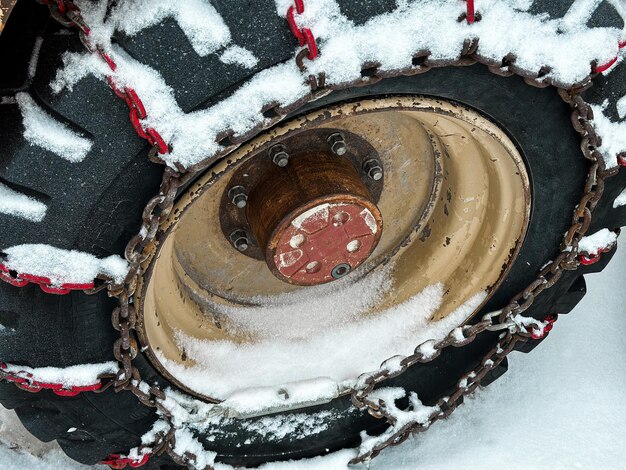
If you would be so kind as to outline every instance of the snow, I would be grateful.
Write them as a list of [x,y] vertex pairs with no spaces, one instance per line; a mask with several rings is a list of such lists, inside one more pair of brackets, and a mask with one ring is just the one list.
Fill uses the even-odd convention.
[[[188,168],[223,150],[216,140],[218,134],[231,130],[237,135],[244,134],[256,126],[270,124],[260,111],[269,104],[288,105],[307,95],[309,90],[306,80],[310,73],[325,72],[327,85],[338,85],[361,79],[361,66],[367,62],[379,62],[381,71],[389,71],[410,67],[415,51],[430,50],[432,60],[457,60],[466,40],[480,38],[478,54],[498,63],[510,53],[515,53],[517,66],[538,72],[544,65],[550,69],[545,78],[571,85],[587,78],[591,70],[591,62],[606,63],[618,55],[618,42],[621,32],[613,28],[587,28],[574,27],[562,32],[560,21],[528,13],[529,2],[502,0],[482,0],[480,5],[481,21],[472,24],[456,21],[465,9],[465,3],[457,0],[427,0],[417,3],[400,0],[395,11],[377,16],[357,27],[342,14],[335,0],[307,1],[304,13],[295,17],[301,27],[310,27],[322,52],[315,61],[306,61],[307,71],[299,71],[293,60],[275,66],[258,73],[225,100],[207,109],[184,113],[177,104],[172,93],[157,72],[129,57],[111,43],[110,38],[117,27],[135,33],[169,15],[183,22],[188,6],[200,1],[178,2],[159,0],[155,9],[135,9],[136,2],[126,0],[104,21],[104,1],[93,5],[80,1],[83,16],[92,29],[92,34],[119,66],[113,75],[115,82],[136,89],[147,110],[145,124],[154,127],[174,149],[164,157],[169,164],[180,163]],[[87,53],[65,55],[63,64],[51,86],[55,93],[70,87],[89,73],[101,78],[108,72],[102,61]],[[215,29],[209,37],[198,39],[199,32],[191,28],[190,40],[204,55],[227,43],[227,36],[209,4],[202,15]],[[251,59],[227,50],[219,55],[229,61],[239,56],[239,63],[252,64]],[[277,13],[284,17],[291,2],[277,0]]]
[[16,99],[23,117],[24,136],[30,144],[46,149],[62,158],[74,163],[82,161],[91,148],[92,142],[69,128],[63,123],[58,121],[37,105],[30,95],[24,92],[16,93]]
[[2,249],[7,256],[4,265],[8,268],[24,274],[30,274],[47,277],[52,281],[52,285],[58,286],[65,283],[75,283],[79,284],[92,282],[99,275],[109,276],[116,282],[122,282],[128,270],[127,262],[119,256],[115,255],[100,259],[90,254],[73,250],[65,250],[42,244],[24,244]]
[[617,241],[617,235],[616,233],[605,228],[587,236],[583,237],[579,243],[579,251],[588,253],[589,254],[597,254],[602,250],[611,248]]
[[248,68],[252,68],[258,64],[258,60],[251,52],[246,49],[239,46],[234,45],[229,47],[224,51],[220,57],[221,61],[226,64],[238,64],[244,67]]
[[13,190],[0,182],[0,213],[18,217],[35,222],[40,222],[45,216],[47,209],[45,204],[30,197]]
[[626,205],[626,188],[614,201],[613,208],[617,208]]
[[108,470],[108,467],[100,466],[93,467],[82,465],[69,459],[58,446],[57,442],[44,443],[37,440],[25,429],[13,411],[0,407],[0,467],[4,470],[54,470],[58,469],[77,470],[86,470],[91,469]]
[[382,443],[397,432],[404,426],[412,422],[416,422],[422,425],[428,426],[430,420],[440,412],[440,408],[423,405],[415,393],[411,392],[408,397],[409,403],[408,409],[404,410],[399,409],[394,403],[407,395],[403,388],[381,388],[375,390],[370,394],[370,398],[374,401],[378,401],[384,404],[384,408],[395,418],[396,422],[381,434],[377,436],[371,436],[364,432],[360,433],[362,441],[359,447],[359,455],[364,455],[371,451],[378,445]]
[[144,29],[157,24],[169,17],[175,19],[198,55],[205,56],[227,45],[231,41],[230,31],[213,6],[207,0],[121,0],[110,14],[116,29],[132,36]]
[[[605,115],[604,111],[608,105],[608,99],[601,105],[591,105],[594,117],[592,124],[597,133],[602,137],[602,143],[597,149],[602,155],[607,168],[614,168],[618,166],[618,156],[621,154],[626,154],[626,121],[615,122]],[[619,101],[622,103],[624,98]]]
[[242,418],[261,416],[277,410],[286,410],[300,408],[317,404],[326,403],[339,396],[340,391],[336,382],[328,378],[319,378],[284,384],[274,387],[257,387],[235,391],[224,401],[218,407],[224,416]]
[[[289,104],[309,93],[303,80],[308,73],[326,72],[329,85],[358,79],[363,62],[377,62],[384,71],[407,67],[415,50],[429,49],[433,59],[456,59],[465,39],[480,38],[479,54],[497,60],[514,51],[518,67],[533,70],[550,65],[548,77],[571,84],[588,76],[590,61],[607,62],[617,54],[617,31],[608,28],[589,30],[571,18],[590,18],[599,0],[577,0],[563,20],[532,17],[524,12],[532,2],[525,1],[483,0],[480,5],[481,21],[472,25],[455,21],[466,6],[454,0],[426,0],[417,7],[406,0],[398,0],[398,9],[357,27],[344,17],[335,0],[307,0],[304,14],[297,16],[298,25],[311,27],[323,53],[303,75],[291,61],[258,74],[226,100],[210,109],[184,114],[160,74],[134,60],[109,41],[115,28],[131,35],[170,16],[178,21],[198,55],[217,53],[223,62],[253,67],[257,59],[245,49],[230,44],[230,32],[213,7],[200,0],[120,1],[113,9],[110,22],[103,21],[106,2],[80,5],[93,33],[114,56],[119,68],[112,77],[119,86],[135,87],[148,109],[146,124],[154,126],[175,147],[168,161],[192,165],[221,149],[214,137],[228,128],[240,134],[264,122],[259,110],[268,103]],[[420,468],[478,468],[518,468],[511,449],[528,449],[519,468],[621,468],[626,455],[620,439],[626,429],[622,385],[626,377],[621,367],[625,353],[622,339],[626,329],[618,316],[606,316],[606,310],[618,308],[622,274],[613,279],[606,272],[596,287],[599,293],[586,299],[608,304],[571,317],[566,317],[534,355],[511,357],[511,373],[473,397],[451,419],[399,448],[389,450],[373,463],[373,468],[414,469],[417,461]],[[443,337],[485,299],[481,292],[441,322],[429,321],[443,297],[444,285],[431,286],[401,306],[349,326],[345,321],[365,306],[372,307],[391,287],[382,277],[373,285],[336,285],[324,297],[329,303],[311,306],[294,297],[263,298],[255,308],[227,309],[228,326],[255,338],[244,345],[225,342],[217,345],[179,334],[177,338],[195,364],[188,370],[175,370],[179,377],[203,377],[191,386],[202,393],[229,397],[221,408],[254,414],[264,407],[326,399],[337,394],[340,386],[350,386],[359,370],[376,369],[381,359],[397,353],[387,364],[393,370],[420,340]],[[121,281],[128,266],[119,256],[100,260],[91,255],[39,245],[22,245],[6,249],[8,268],[50,277],[54,283],[89,282],[102,273]],[[24,117],[26,140],[73,162],[82,161],[92,143],[46,113],[24,92],[15,96]],[[214,463],[215,453],[203,450],[190,429],[214,418],[220,408],[180,397],[170,390],[166,403],[172,407],[175,422],[186,425],[176,431],[176,451],[197,453],[197,469]],[[56,468],[67,465],[55,448],[25,453],[3,438],[18,425],[0,426],[0,460],[5,468]],[[93,55],[69,53],[63,57],[64,66],[50,87],[58,93],[91,73],[101,78],[110,71]],[[116,371],[116,363],[59,368],[27,369],[38,381],[82,385],[92,384],[99,373]],[[606,137],[600,149],[609,167],[617,165],[617,155],[626,150],[625,124],[612,122],[602,113],[606,105],[594,107],[597,131]],[[424,406],[415,394],[409,394],[410,410],[401,411],[393,403],[406,394],[403,389],[379,389],[373,397],[385,400],[400,425],[413,418],[425,424],[438,409]],[[306,461],[269,464],[260,468],[344,469],[356,451],[348,450]],[[33,216],[36,201],[0,185],[0,213],[8,203]],[[606,228],[581,240],[580,249],[591,253],[615,243],[616,235]],[[267,416],[265,426],[284,438],[290,425]],[[299,368],[318,378],[306,383],[288,372]],[[168,425],[160,420],[144,438],[146,444]],[[362,452],[372,448],[382,437],[363,436]],[[269,331],[267,315],[283,320],[283,329]],[[433,341],[424,342],[419,349],[424,355],[434,354]],[[609,269],[624,269],[626,257],[618,255]],[[292,1],[276,0],[277,12],[282,16]],[[345,288],[359,294],[355,303],[345,303]],[[36,46],[29,69],[35,70],[38,52]],[[251,367],[248,354],[264,359]],[[618,114],[624,118],[624,99],[618,101]],[[602,311],[601,321],[584,317]],[[282,355],[286,348],[294,354],[286,360]],[[12,421],[4,411],[0,423]],[[217,463],[216,470],[231,468]],[[329,332],[319,337],[319,328]]]
[[626,119],[626,96],[624,96],[617,100],[616,105],[617,112],[620,119]]
[[[204,340],[178,332],[176,337],[179,347],[185,350],[188,358],[188,367],[167,358],[157,350],[158,359],[171,374],[201,394],[224,399],[241,389],[261,387],[275,387],[312,378],[331,378],[342,388],[351,386],[361,373],[377,369],[381,363],[390,356],[411,354],[417,345],[427,340],[443,338],[448,332],[463,322],[467,317],[485,298],[486,293],[478,293],[444,319],[437,321],[430,321],[441,304],[445,289],[443,284],[432,285],[405,302],[392,308],[375,308],[391,287],[389,272],[392,266],[388,266],[355,282],[347,279],[307,290],[306,296],[298,292],[274,297],[253,299],[257,306],[245,307],[222,307],[219,311],[224,328],[239,337],[252,339],[244,342]],[[434,354],[431,342],[422,346],[422,353]],[[377,313],[369,315],[358,314],[370,310]],[[311,296],[318,298],[320,302],[310,303]]]
[[35,43],[32,51],[28,69],[28,77],[33,80],[36,70],[42,43],[43,43],[43,37],[39,36],[35,39]]
[[[625,299],[623,293],[623,280],[626,276],[626,253],[619,250],[603,273],[587,276],[588,294],[573,312],[561,318],[546,340],[530,354],[513,353],[509,358],[509,372],[486,389],[481,389],[445,421],[436,423],[426,432],[410,438],[402,445],[385,451],[371,463],[370,470],[457,470],[461,468],[472,470],[529,470],[568,470],[580,468],[622,469],[626,454],[623,438],[626,433],[626,403],[624,395],[626,349],[623,339],[626,334],[626,321],[621,313]],[[16,420],[14,413],[0,408],[0,463],[4,470],[51,470],[59,468],[82,470],[88,468],[65,458],[55,444],[44,444],[31,437]],[[273,463],[262,466],[262,470],[347,470],[347,462],[355,456],[355,450],[350,449],[305,461]]]
[[92,385],[98,382],[98,376],[102,374],[116,373],[120,366],[115,362],[110,362],[95,364],[82,364],[63,368],[47,367],[32,368],[20,365],[7,364],[3,371],[16,374],[26,378],[27,374],[34,381],[46,383],[62,384],[67,387],[74,386],[83,386]]
[[561,21],[561,26],[563,30],[579,29],[584,28],[594,12],[602,2],[604,0],[575,0],[570,7],[564,16]]

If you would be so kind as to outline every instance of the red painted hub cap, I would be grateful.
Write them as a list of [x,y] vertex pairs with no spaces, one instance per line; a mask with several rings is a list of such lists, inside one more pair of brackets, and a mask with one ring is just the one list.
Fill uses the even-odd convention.
[[304,285],[315,285],[341,278],[357,267],[370,256],[375,247],[380,236],[381,227],[371,209],[357,202],[351,203],[323,203],[303,212],[279,227],[274,238],[277,242],[273,257],[275,268],[280,274],[294,283]]

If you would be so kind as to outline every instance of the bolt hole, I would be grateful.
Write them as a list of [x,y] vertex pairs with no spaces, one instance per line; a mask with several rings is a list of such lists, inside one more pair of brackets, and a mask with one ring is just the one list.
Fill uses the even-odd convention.
[[318,261],[313,261],[309,263],[308,263],[306,267],[306,272],[309,274],[313,274],[319,272],[321,268],[321,263]]
[[304,244],[305,240],[305,236],[301,234],[297,234],[292,237],[290,241],[290,246],[295,249],[300,247]]
[[346,248],[348,252],[352,253],[356,252],[361,248],[361,244],[360,240],[352,240],[347,244]]
[[351,269],[351,266],[345,263],[338,265],[334,267],[331,273],[332,277],[336,279],[343,277],[349,273]]
[[419,67],[424,66],[426,61],[428,57],[428,53],[420,53],[415,55],[412,59],[412,66],[415,67]]
[[233,138],[233,132],[231,131],[224,131],[226,132],[222,132],[217,135],[216,141],[220,146],[225,147],[229,147],[233,145],[234,145]]
[[333,225],[337,227],[343,225],[349,221],[350,217],[348,213],[341,211],[336,214],[333,218]]
[[280,115],[278,111],[279,103],[275,102],[274,102],[265,107],[262,111],[262,113],[265,118],[272,119],[276,118]]
[[366,65],[361,71],[361,77],[364,78],[375,77],[379,70],[380,64],[376,63],[373,64],[366,64]]

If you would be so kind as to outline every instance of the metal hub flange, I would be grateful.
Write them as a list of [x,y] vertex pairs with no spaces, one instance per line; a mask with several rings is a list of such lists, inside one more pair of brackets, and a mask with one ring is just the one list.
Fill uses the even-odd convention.
[[247,218],[256,240],[264,252],[267,265],[278,278],[290,283],[300,285],[317,285],[341,278],[364,262],[371,254],[379,241],[383,227],[382,216],[371,195],[353,165],[349,160],[327,153],[311,153],[292,158],[286,166],[272,168],[266,175],[266,179],[250,192],[246,209]]

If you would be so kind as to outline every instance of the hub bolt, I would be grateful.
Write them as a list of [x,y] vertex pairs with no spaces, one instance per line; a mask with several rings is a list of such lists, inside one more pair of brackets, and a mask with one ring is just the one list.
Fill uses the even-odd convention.
[[228,192],[228,197],[233,204],[240,209],[243,209],[247,204],[247,199],[248,197],[245,190],[243,186],[238,185],[231,188]]
[[240,251],[245,251],[248,249],[249,243],[248,237],[246,231],[241,229],[237,229],[232,232],[229,237],[234,247]]
[[286,150],[286,147],[282,144],[277,144],[269,149],[269,154],[274,164],[281,168],[287,166],[289,159],[289,155]]
[[349,273],[351,269],[350,265],[346,263],[343,263],[338,265],[333,268],[331,274],[334,279],[338,279],[342,277],[343,277]]
[[327,141],[330,146],[331,150],[334,154],[338,156],[344,156],[347,152],[347,148],[345,140],[341,133],[333,133],[328,136]]
[[379,181],[383,176],[383,169],[380,163],[377,159],[367,159],[363,164],[363,169],[369,178],[375,181]]

